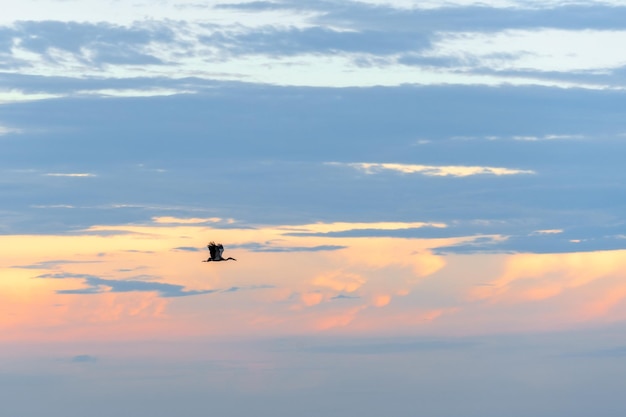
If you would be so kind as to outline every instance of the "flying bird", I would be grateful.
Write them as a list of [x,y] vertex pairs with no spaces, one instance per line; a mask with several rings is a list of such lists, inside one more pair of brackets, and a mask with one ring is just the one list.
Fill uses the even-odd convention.
[[202,262],[212,262],[234,260],[236,261],[236,259],[231,257],[223,258],[222,256],[224,249],[223,245],[219,243],[217,245],[215,242],[211,241],[207,246],[210,252],[210,257],[206,260]]

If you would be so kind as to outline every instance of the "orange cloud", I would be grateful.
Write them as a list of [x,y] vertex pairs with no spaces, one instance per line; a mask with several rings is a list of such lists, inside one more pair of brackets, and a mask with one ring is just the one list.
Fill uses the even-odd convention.
[[386,294],[381,294],[383,295],[375,295],[373,298],[373,305],[377,307],[381,307],[385,306],[389,304],[391,300],[391,296]]
[[490,282],[490,286],[474,289],[471,294],[471,299],[490,299],[495,301],[504,299],[521,301],[551,298],[560,294],[565,290],[584,286],[601,278],[626,272],[626,251],[604,251],[600,252],[588,252],[549,254],[521,254],[509,256],[506,261],[503,273],[496,279]]
[[314,292],[316,293],[306,293],[301,295],[302,300],[306,306],[313,306],[318,304],[321,303],[324,298],[323,294]]
[[[0,308],[5,313],[0,320],[0,330],[14,338],[37,336],[43,340],[51,338],[50,332],[36,331],[47,326],[55,327],[55,337],[75,337],[79,334],[116,338],[120,332],[129,335],[177,333],[185,335],[262,333],[296,334],[341,328],[341,332],[404,332],[427,329],[451,332],[474,332],[511,327],[510,322],[530,330],[588,318],[615,317],[626,294],[617,281],[603,286],[597,283],[626,274],[626,251],[559,254],[480,255],[435,255],[434,248],[470,241],[476,238],[410,239],[387,237],[336,237],[287,234],[295,230],[316,232],[375,228],[395,228],[418,227],[420,223],[337,223],[219,229],[195,219],[160,218],[157,225],[95,226],[71,236],[0,236],[3,257],[0,261]],[[58,294],[59,290],[84,288],[83,279],[32,279],[45,274],[100,276],[104,283],[114,280],[141,280],[180,285],[187,290],[216,290],[214,294],[166,298],[145,291],[96,294]],[[237,262],[210,264],[200,262],[208,256],[205,246],[208,240],[223,241],[228,255],[238,258]],[[289,248],[344,247],[340,250],[289,251]],[[265,253],[267,244],[280,250]],[[415,304],[425,306],[420,310],[411,310]],[[335,297],[341,293],[352,297]]]
[[326,330],[339,327],[346,327],[352,323],[359,312],[366,307],[364,306],[359,306],[348,309],[339,313],[317,319],[314,324],[314,329],[319,331]]
[[359,289],[366,281],[362,276],[352,273],[347,273],[340,271],[332,272],[317,277],[312,281],[312,285],[330,288],[335,291],[353,292]]

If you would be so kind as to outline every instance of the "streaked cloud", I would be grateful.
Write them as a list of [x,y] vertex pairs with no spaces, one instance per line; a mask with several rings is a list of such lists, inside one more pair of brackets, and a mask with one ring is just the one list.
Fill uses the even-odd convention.
[[[448,33],[439,34],[439,40],[434,42],[432,49],[422,54],[428,57],[445,57],[457,59],[465,66],[487,68],[497,71],[515,70],[547,72],[551,71],[564,72],[609,71],[625,66],[626,62],[619,53],[621,46],[626,39],[626,31],[599,30],[572,31],[571,30],[546,29],[510,30],[494,33]],[[602,49],[596,46],[602,44]]]
[[43,93],[31,93],[18,90],[0,90],[0,105],[8,104],[13,103],[26,102],[52,99],[61,97],[63,96],[59,94]]
[[197,92],[193,90],[156,88],[149,88],[147,89],[111,89],[89,90],[79,90],[74,94],[81,95],[90,95],[106,97],[150,97],[169,96],[181,94],[192,94]]
[[[620,387],[626,313],[624,122],[626,70],[620,47],[625,39],[626,3],[622,0],[344,0],[158,0],[6,0],[0,20],[0,234],[0,332],[3,346],[0,379],[6,413],[82,417],[97,406],[106,416],[137,408],[152,416],[202,405],[248,417],[269,403],[280,405],[266,413],[281,417],[305,414],[403,415],[418,392],[421,414],[459,415],[459,410],[480,410],[483,417],[500,417],[506,409],[530,416],[556,410],[561,415],[604,415],[624,411],[610,387]],[[206,263],[208,241],[221,242],[237,262]],[[107,399],[94,405],[93,379]],[[454,402],[440,402],[442,392],[457,394]]]
[[164,283],[135,280],[119,280],[105,279],[95,276],[70,273],[39,274],[36,278],[49,279],[82,279],[86,287],[78,289],[65,289],[56,291],[59,294],[98,294],[106,292],[157,292],[163,297],[178,297],[213,293],[216,290],[185,290],[185,286]]
[[0,136],[19,133],[23,130],[20,129],[8,127],[0,125]]
[[72,0],[66,1],[44,0],[7,0],[7,10],[11,10],[0,18],[0,22],[9,23],[16,21],[39,21],[84,22],[97,23],[106,22],[129,26],[138,21],[154,22],[170,19],[174,21],[199,21],[214,24],[233,24],[238,21],[241,25],[254,26],[264,26],[278,21],[289,22],[294,25],[306,23],[311,13],[277,9],[255,10],[249,12],[226,8],[219,8],[213,7],[220,4],[239,3],[239,1],[225,0],[213,0],[204,3],[190,2],[184,3],[174,0],[165,0],[158,3],[121,3],[115,0],[86,0],[82,1]]
[[96,177],[96,174],[90,173],[46,173],[45,176],[54,177],[75,177],[79,178]]
[[563,233],[563,230],[561,229],[547,229],[543,230],[538,230],[533,233],[542,235],[548,234],[558,234]]
[[584,139],[584,135],[576,135],[554,134],[548,134],[550,135],[539,136],[541,137],[535,136],[513,136],[512,139],[522,141],[531,141],[554,140],[577,140]]
[[427,176],[441,176],[464,177],[478,175],[493,175],[498,176],[528,174],[536,174],[531,170],[526,170],[496,167],[480,166],[441,166],[389,163],[344,163],[332,162],[326,164],[338,166],[347,166],[364,172],[367,174],[374,174],[389,171],[405,174],[421,174]]
[[214,223],[218,223],[224,221],[223,219],[217,217],[205,218],[179,218],[168,216],[162,216],[158,217],[155,217],[151,220],[155,223],[160,224],[191,224]]
[[[505,270],[501,276],[490,282],[490,286],[477,288],[471,292],[474,299],[486,299],[503,302],[521,302],[531,300],[540,300],[559,296],[565,291],[589,285],[597,280],[621,274],[626,270],[626,265],[622,260],[623,251],[606,251],[602,252],[553,254],[520,254],[509,257],[505,266]],[[626,297],[626,292],[621,291],[618,300]],[[607,303],[615,304],[617,300],[611,299]]]
[[304,236],[314,234],[326,234],[331,235],[348,234],[360,231],[397,231],[402,230],[428,228],[444,229],[448,226],[444,223],[432,222],[361,222],[334,222],[330,223],[318,222],[320,223],[297,225],[286,225],[279,228],[280,231],[287,235],[294,236]]
[[[456,84],[463,85],[541,85],[561,88],[620,89],[621,85],[606,77],[606,73],[624,66],[617,53],[609,48],[592,48],[599,42],[617,49],[623,33],[618,30],[572,30],[556,28],[506,29],[506,23],[489,31],[461,31],[444,23],[451,19],[441,16],[436,20],[442,28],[431,32],[419,28],[422,21],[432,18],[415,11],[403,20],[415,21],[411,31],[398,31],[392,26],[374,28],[368,16],[378,13],[375,6],[349,2],[361,18],[348,19],[329,4],[299,6],[281,3],[273,7],[244,8],[203,6],[189,14],[190,8],[168,6],[183,12],[185,18],[144,19],[146,15],[128,22],[84,19],[70,20],[63,19],[16,21],[5,29],[7,42],[4,63],[6,73],[86,79],[95,77],[108,80],[157,78],[238,81],[276,85],[332,87]],[[80,89],[73,94],[109,97],[143,97],[191,94],[199,91],[188,84],[177,88],[167,88],[156,85],[144,88],[114,88]],[[467,8],[470,22],[489,8],[458,4],[452,6]],[[391,3],[385,12],[392,17],[398,16]],[[31,99],[47,98],[46,93],[31,93]],[[483,26],[469,24],[464,29],[484,30]],[[580,72],[586,77],[572,78],[572,71]],[[289,25],[275,24],[288,16]],[[143,13],[149,5],[142,5]]]
[[345,246],[337,245],[328,245],[306,246],[282,246],[268,242],[266,243],[251,243],[232,245],[228,246],[235,249],[240,248],[255,252],[307,252],[330,251],[339,250],[345,248]]
[[313,286],[327,287],[339,292],[345,292],[352,293],[359,289],[367,280],[360,275],[343,271],[337,271],[335,272],[327,273],[316,277],[312,282]]

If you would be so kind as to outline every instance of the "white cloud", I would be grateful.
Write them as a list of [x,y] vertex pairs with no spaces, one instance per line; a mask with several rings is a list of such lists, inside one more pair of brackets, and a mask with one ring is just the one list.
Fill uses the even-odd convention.
[[584,139],[584,135],[578,135],[556,134],[547,134],[549,135],[537,136],[513,136],[512,139],[519,141],[536,141],[557,140],[577,140]]
[[441,166],[421,165],[390,163],[334,163],[327,163],[333,165],[347,166],[364,172],[367,174],[374,174],[386,171],[393,171],[404,174],[421,174],[427,176],[441,176],[464,177],[476,175],[493,175],[498,176],[509,175],[534,174],[534,171],[496,167],[478,166]]
[[546,72],[550,71],[561,72],[590,72],[600,73],[626,66],[626,57],[623,52],[623,46],[626,42],[626,31],[592,30],[579,31],[552,29],[541,29],[539,30],[507,30],[495,33],[466,32],[462,33],[441,33],[440,38],[424,56],[430,57],[459,59],[467,68],[486,68],[499,71],[517,70]]
[[358,0],[356,2],[381,6],[386,6],[403,9],[431,9],[447,7],[461,7],[476,6],[496,8],[537,9],[544,9],[553,8],[570,5],[579,5],[588,6],[597,5],[620,6],[626,5],[626,0]]
[[62,97],[62,96],[57,94],[41,93],[26,93],[22,91],[13,89],[15,90],[0,90],[0,105],[20,102],[41,100]]
[[196,91],[188,90],[183,90],[160,88],[150,88],[146,89],[110,89],[88,90],[80,90],[75,93],[82,95],[92,95],[106,97],[144,97],[169,96],[183,94],[192,94]]
[[153,217],[152,219],[154,223],[161,224],[192,224],[215,223],[220,223],[224,221],[224,219],[215,217],[209,218],[179,218],[168,216],[163,216],[159,217]]
[[[225,2],[184,3],[172,1],[150,2],[130,2],[79,0],[7,0],[16,6],[0,18],[0,23],[10,24],[16,20],[50,20],[84,22],[106,22],[149,31],[156,25],[173,33],[173,39],[163,40],[157,36],[150,44],[132,46],[132,53],[153,57],[156,63],[98,62],[99,52],[86,43],[78,53],[51,47],[43,54],[28,49],[16,38],[7,59],[13,66],[5,71],[19,74],[81,78],[141,78],[160,77],[174,79],[193,77],[210,80],[240,81],[289,86],[330,87],[351,87],[454,84],[459,85],[537,85],[560,88],[621,89],[622,85],[615,85],[542,78],[542,73],[547,71],[601,73],[626,65],[622,47],[626,40],[626,31],[573,31],[552,29],[532,30],[510,30],[493,33],[440,33],[432,48],[424,52],[408,51],[399,54],[381,56],[371,53],[307,53],[278,55],[259,53],[238,54],[226,44],[207,42],[206,38],[222,30],[229,34],[248,33],[255,28],[270,26],[274,29],[311,27],[313,14],[287,11],[246,11],[211,7]],[[192,92],[187,90],[162,89],[142,90],[115,90],[79,91],[79,93],[121,97],[167,95]],[[404,64],[411,53],[414,58],[452,58],[452,63],[438,66]],[[4,99],[0,91],[0,103],[54,97],[54,95],[31,94],[27,97],[14,92]],[[509,70],[535,71],[538,75],[514,76],[502,72]],[[431,1],[392,2],[426,7]],[[504,1],[484,3],[494,7],[520,3]],[[478,0],[457,1],[445,4],[478,4]],[[501,73],[480,74],[473,71],[487,68]]]
[[[199,42],[186,44],[182,43],[153,43],[144,51],[167,64],[120,64],[94,65],[65,53],[63,59],[45,60],[34,53],[13,49],[23,64],[11,72],[22,74],[82,78],[108,78],[161,77],[173,79],[192,77],[209,80],[240,81],[286,86],[337,87],[396,86],[405,84],[426,85],[456,84],[461,85],[538,85],[561,88],[609,89],[614,87],[604,84],[582,83],[537,78],[465,73],[454,68],[434,68],[405,65],[398,62],[401,56],[392,56],[382,59],[375,55],[362,53],[330,54],[302,54],[278,57],[259,54],[254,55],[232,56]],[[39,94],[19,97],[14,95],[11,101],[50,98],[56,96]],[[172,90],[157,90],[158,93],[176,93]],[[358,62],[375,62],[368,66],[359,65]],[[100,90],[114,94],[113,90]]]
[[546,229],[542,230],[538,230],[532,233],[535,234],[542,235],[559,234],[563,233],[563,230],[561,229]]
[[45,176],[56,177],[94,177],[97,175],[90,173],[46,173]]
[[128,26],[140,21],[153,21],[157,20],[201,22],[223,25],[244,25],[250,27],[272,25],[278,22],[288,22],[288,26],[307,26],[309,19],[317,14],[284,10],[247,10],[223,8],[213,8],[217,5],[242,2],[231,0],[216,0],[194,1],[168,0],[153,1],[149,0],[130,1],[108,0],[2,0],[3,11],[0,15],[0,24],[11,24],[17,21],[36,21],[89,22],[94,23],[105,22]]
[[21,130],[16,128],[12,128],[0,125],[0,136],[11,134],[19,133],[23,132]]

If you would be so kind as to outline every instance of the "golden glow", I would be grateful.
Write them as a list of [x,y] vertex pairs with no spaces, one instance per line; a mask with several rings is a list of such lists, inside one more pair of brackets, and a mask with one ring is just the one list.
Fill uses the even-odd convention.
[[[424,223],[326,223],[222,229],[210,227],[222,219],[185,219],[158,217],[153,224],[120,226],[94,226],[76,235],[54,236],[0,236],[4,256],[0,260],[0,297],[1,309],[0,330],[8,339],[91,337],[148,337],[169,332],[190,336],[201,334],[298,334],[338,329],[357,332],[419,332],[468,333],[485,331],[558,327],[590,320],[607,320],[619,316],[626,292],[619,279],[626,274],[625,251],[554,254],[436,255],[434,249],[482,238],[478,236],[443,239],[413,239],[386,237],[327,237],[329,231],[384,228],[388,230],[416,227]],[[201,261],[209,255],[205,244],[212,239],[225,244],[225,254],[239,260],[214,264]],[[55,328],[53,337],[41,328]]]
[[97,175],[90,173],[47,173],[46,176],[57,177],[94,177]]
[[580,287],[602,278],[626,272],[626,261],[624,257],[626,251],[606,251],[602,252],[587,252],[556,254],[521,254],[510,256],[507,260],[504,273],[496,279],[490,282],[490,286],[477,289],[473,292],[474,299],[539,299],[553,297],[568,289]]
[[373,305],[377,307],[383,307],[387,305],[391,302],[391,296],[386,294],[383,294],[379,295],[375,295],[373,301]]
[[161,216],[159,217],[155,217],[152,219],[155,223],[162,224],[193,224],[206,223],[208,222],[213,223],[217,223],[222,221],[222,219],[217,217],[209,218],[190,218],[184,219],[167,216]]
[[476,175],[493,175],[500,176],[507,175],[534,174],[534,171],[498,167],[478,166],[437,166],[408,164],[390,163],[330,163],[334,165],[345,165],[362,171],[368,174],[373,174],[385,171],[393,171],[405,174],[422,174],[428,176],[443,176],[464,177]]
[[342,291],[349,292],[353,292],[359,289],[367,280],[358,274],[348,273],[344,273],[341,271],[336,271],[330,273],[318,276],[312,281],[313,285],[318,286],[327,287],[335,291],[342,292]]

